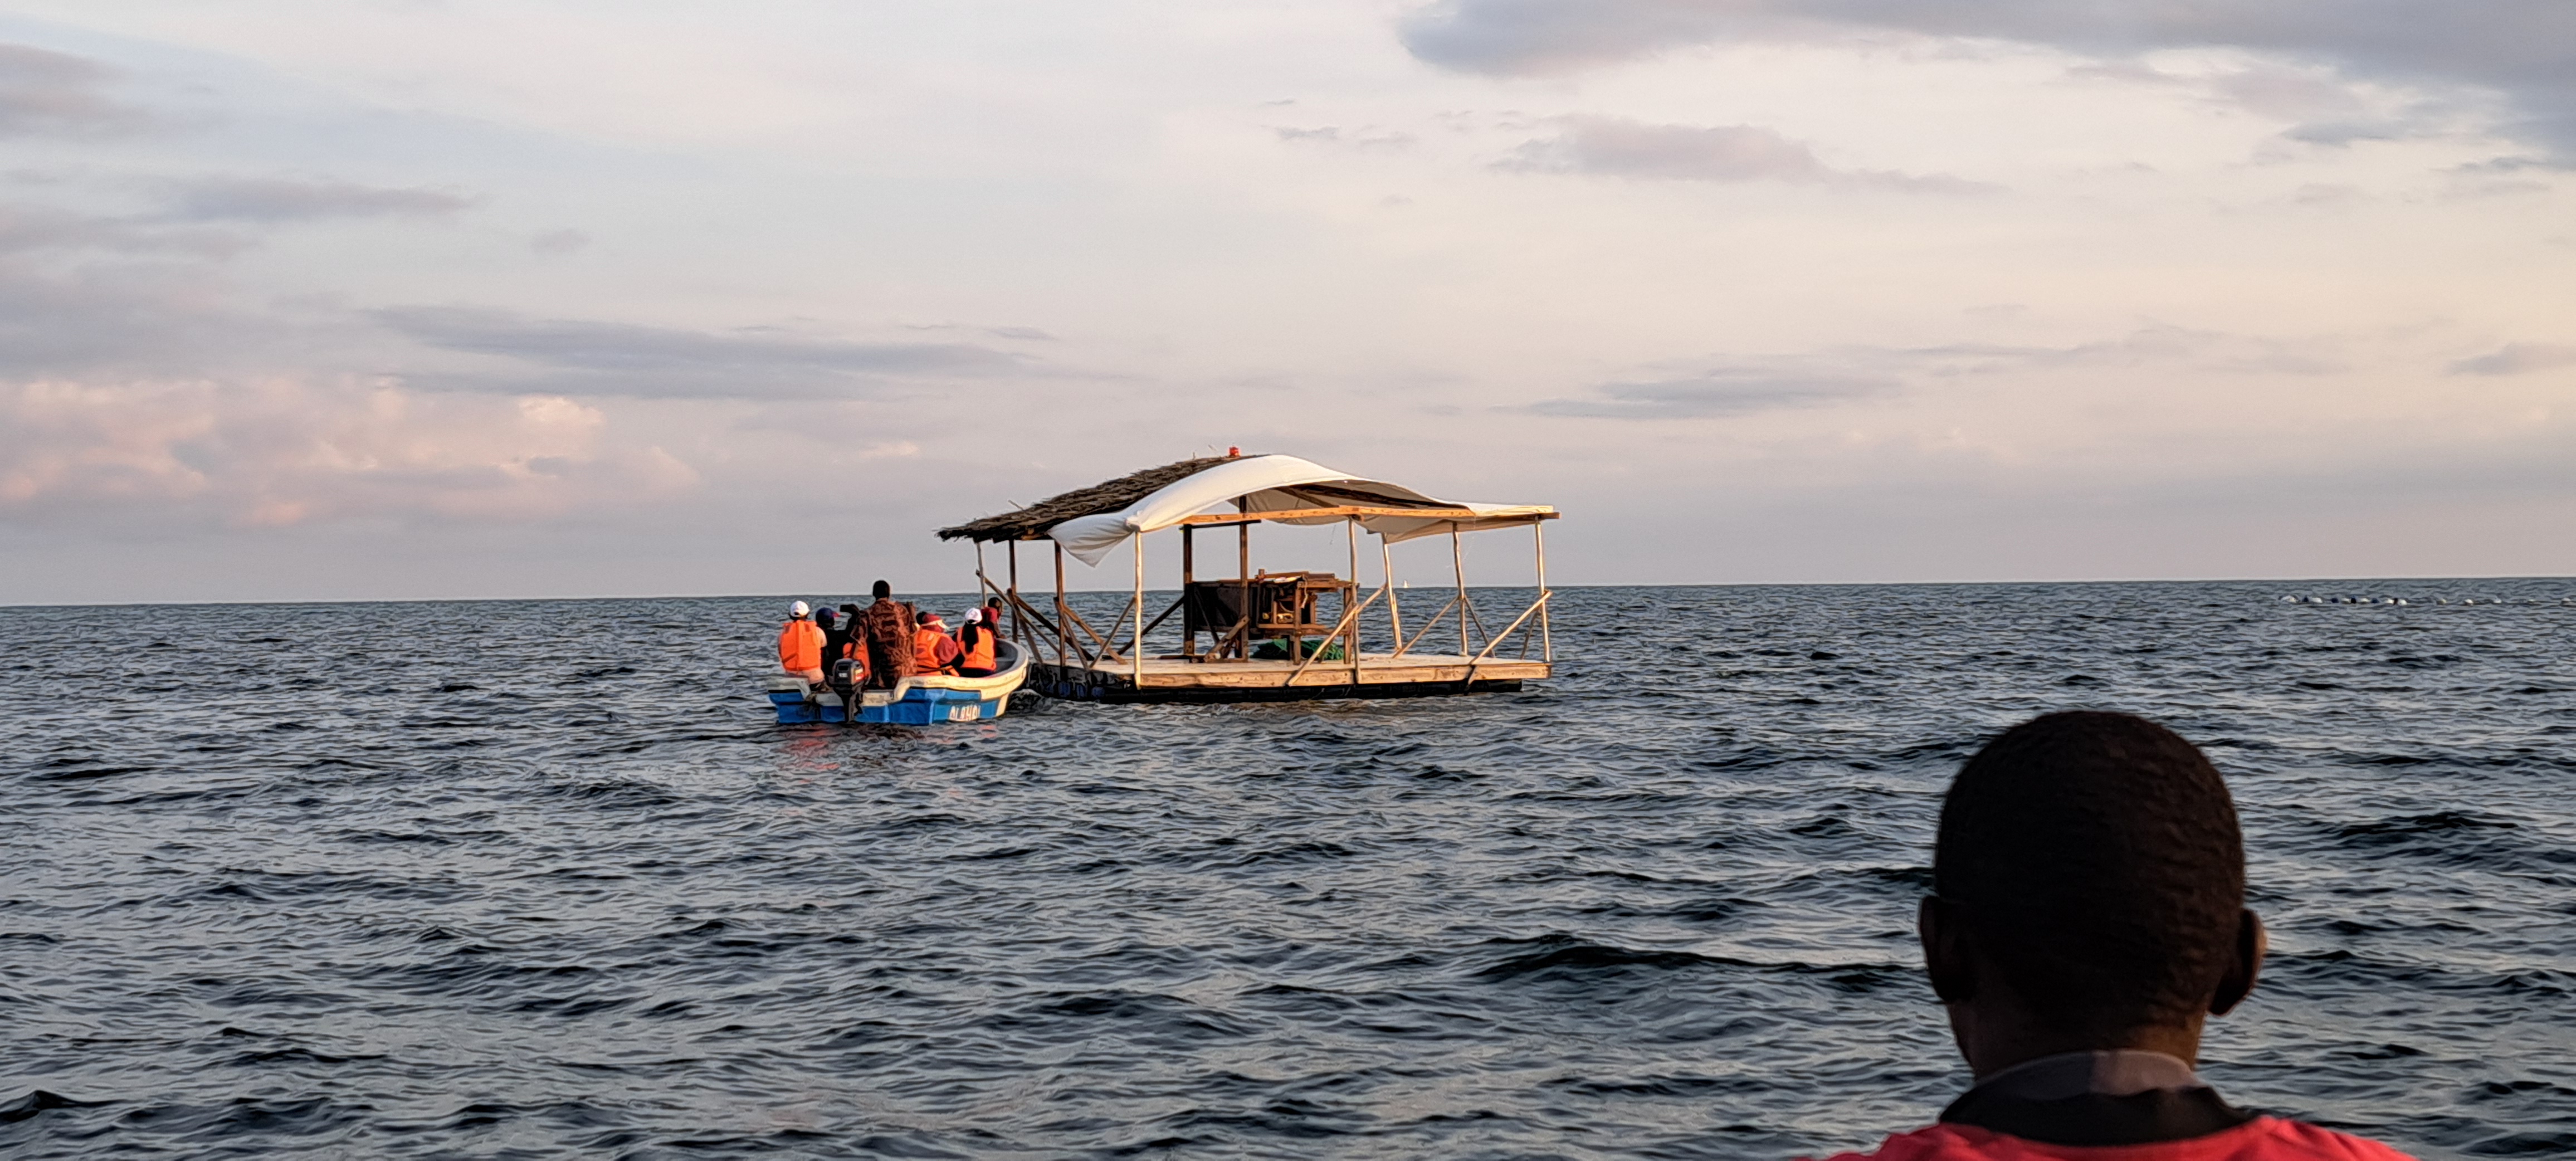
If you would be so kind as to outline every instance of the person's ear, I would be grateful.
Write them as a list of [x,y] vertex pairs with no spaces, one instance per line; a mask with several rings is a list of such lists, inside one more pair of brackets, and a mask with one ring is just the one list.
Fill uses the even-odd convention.
[[2232,943],[2230,961],[2208,1006],[2210,1014],[2223,1016],[2242,1002],[2253,989],[2268,948],[2268,935],[2259,917],[2250,908],[2240,911],[2238,929]]
[[1966,1003],[1974,998],[1977,984],[1974,958],[1967,945],[1967,933],[1956,906],[1935,896],[1926,896],[1918,910],[1918,935],[1923,948],[1928,976],[1937,997],[1945,1004]]

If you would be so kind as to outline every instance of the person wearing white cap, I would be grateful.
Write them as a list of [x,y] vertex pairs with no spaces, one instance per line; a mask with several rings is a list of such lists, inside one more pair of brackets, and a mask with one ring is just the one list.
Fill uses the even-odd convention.
[[824,640],[824,633],[811,619],[809,607],[805,601],[797,600],[791,605],[789,618],[777,639],[782,671],[806,681],[819,684],[826,680],[822,671]]
[[984,612],[980,608],[966,613],[957,636],[960,653],[958,672],[961,677],[991,677],[997,670],[997,639],[991,627],[983,624]]

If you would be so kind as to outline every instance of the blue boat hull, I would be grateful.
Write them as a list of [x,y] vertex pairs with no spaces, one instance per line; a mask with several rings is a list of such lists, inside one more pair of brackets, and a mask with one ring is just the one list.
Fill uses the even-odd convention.
[[[951,691],[913,691],[904,698],[879,705],[861,705],[858,720],[862,724],[926,725],[945,722],[987,720],[1002,716],[1008,699],[985,700],[979,697],[917,696],[922,694],[945,695]],[[849,719],[841,700],[834,698],[813,699],[797,691],[773,691],[770,695],[780,724],[847,723]]]

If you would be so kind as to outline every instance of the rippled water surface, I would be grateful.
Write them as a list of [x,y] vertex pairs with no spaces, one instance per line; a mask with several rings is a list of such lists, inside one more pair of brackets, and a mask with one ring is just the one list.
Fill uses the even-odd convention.
[[2576,581],[2425,582],[2364,586],[2409,605],[2284,604],[2284,584],[1591,589],[1560,594],[1557,681],[1515,696],[1197,708],[1018,705],[1000,722],[920,730],[774,726],[758,693],[777,599],[0,610],[0,1151],[14,1157],[122,1156],[1779,1157],[1859,1145],[1928,1120],[1964,1083],[1909,937],[1940,790],[1982,736],[2041,709],[2106,706],[2151,714],[2208,747],[2245,811],[2257,904],[2274,924],[2277,955],[2254,1002],[2212,1030],[2207,1071],[2236,1102],[2375,1134],[2425,1156],[2576,1155],[2576,605]]

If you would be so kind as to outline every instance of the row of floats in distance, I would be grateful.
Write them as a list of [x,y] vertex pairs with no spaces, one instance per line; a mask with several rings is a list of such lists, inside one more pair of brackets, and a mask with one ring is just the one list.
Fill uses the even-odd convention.
[[2283,594],[2278,599],[2283,604],[2406,606],[2410,605],[2481,606],[2516,604],[2542,606],[2576,606],[2576,597],[2564,597],[2554,600],[2542,599],[2514,600],[2468,597],[2457,598],[2439,597],[2410,599],[2401,597],[2337,595],[2329,596]]

